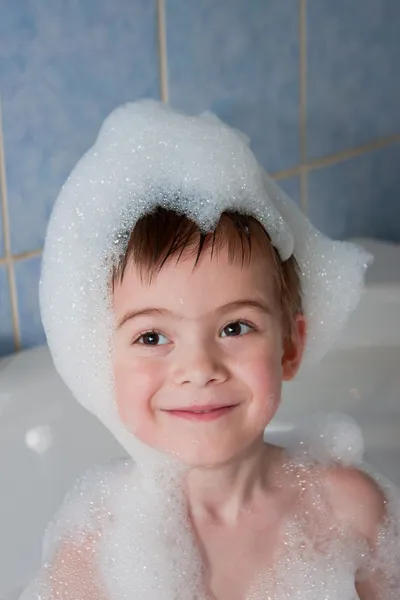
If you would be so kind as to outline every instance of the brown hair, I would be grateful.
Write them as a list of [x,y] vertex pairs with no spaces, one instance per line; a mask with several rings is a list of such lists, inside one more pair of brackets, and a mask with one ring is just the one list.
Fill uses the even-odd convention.
[[195,260],[195,267],[204,249],[209,249],[213,252],[224,247],[228,250],[229,259],[233,261],[239,257],[243,265],[250,260],[254,247],[266,257],[272,268],[271,274],[275,281],[285,335],[290,336],[296,314],[302,313],[302,294],[298,264],[294,256],[282,262],[277,251],[272,245],[268,234],[264,228],[254,217],[231,211],[223,212],[214,231],[210,233],[204,233],[197,224],[185,215],[179,214],[172,210],[158,207],[153,211],[141,217],[130,232],[128,244],[125,253],[114,268],[112,279],[113,284],[121,282],[128,264],[132,262],[139,270],[141,277],[146,277],[150,281],[155,273],[161,270],[163,266],[170,258],[175,257],[178,262],[186,250]]

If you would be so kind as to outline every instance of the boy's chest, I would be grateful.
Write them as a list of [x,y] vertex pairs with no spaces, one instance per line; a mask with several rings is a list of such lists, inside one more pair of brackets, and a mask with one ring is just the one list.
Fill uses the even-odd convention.
[[206,575],[207,581],[216,600],[242,600],[253,597],[249,594],[251,589],[256,587],[257,580],[266,573],[272,571],[274,558],[278,548],[282,548],[283,544],[281,527],[277,523],[267,528],[242,527],[231,531],[222,531],[218,528],[205,527],[199,532],[200,544],[206,568]]
[[[122,496],[112,510],[113,516],[107,534],[102,537],[99,559],[105,585],[110,588],[109,600],[119,600],[126,597],[144,597],[148,600],[159,599],[160,589],[167,600],[188,600],[210,598],[207,589],[200,593],[204,585],[212,590],[213,600],[312,600],[354,600],[354,573],[346,565],[346,555],[340,550],[341,565],[332,570],[332,549],[331,545],[321,554],[315,546],[315,533],[323,530],[319,518],[313,513],[306,523],[299,519],[299,502],[297,497],[287,503],[283,497],[244,518],[239,526],[234,528],[218,527],[191,519],[191,527],[184,513],[173,512],[170,519],[165,519],[165,497],[136,504],[144,495],[130,495],[126,499]],[[144,595],[135,596],[139,589]]]
[[356,597],[354,587],[354,574],[350,562],[346,563],[345,550],[337,553],[337,559],[327,548],[323,551],[315,545],[315,531],[304,523],[299,523],[288,516],[273,522],[253,522],[231,531],[222,531],[217,528],[205,527],[198,533],[203,554],[205,558],[207,581],[215,600],[283,600],[283,598],[317,600],[324,598],[331,600],[352,600]]

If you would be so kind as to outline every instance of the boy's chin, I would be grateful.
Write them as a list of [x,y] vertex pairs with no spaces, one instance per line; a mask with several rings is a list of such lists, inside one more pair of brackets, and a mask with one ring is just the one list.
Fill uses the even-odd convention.
[[150,436],[141,436],[136,432],[137,437],[147,446],[171,458],[175,461],[189,468],[215,468],[227,466],[236,463],[253,454],[257,454],[260,448],[263,444],[263,431],[252,432],[253,435],[245,436],[223,436],[209,437],[205,439],[181,439],[177,436],[172,437]]
[[223,467],[236,462],[240,460],[243,454],[244,449],[236,447],[232,448],[222,448],[206,446],[202,447],[201,443],[195,448],[178,448],[166,450],[166,448],[164,451],[171,455],[177,460],[189,468],[199,468],[210,469]]

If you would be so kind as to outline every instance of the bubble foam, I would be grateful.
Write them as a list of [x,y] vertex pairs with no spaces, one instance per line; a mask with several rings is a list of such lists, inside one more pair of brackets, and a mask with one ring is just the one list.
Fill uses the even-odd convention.
[[[35,583],[26,591],[20,600],[53,600],[60,597],[66,600],[88,599],[97,600],[212,600],[207,588],[207,575],[188,516],[182,474],[164,469],[143,473],[131,460],[114,462],[88,473],[68,496],[63,506],[47,531],[44,547],[45,564]],[[377,481],[386,497],[386,516],[377,529],[377,541],[374,549],[357,534],[352,526],[338,521],[324,486],[324,474],[329,464],[323,451],[323,461],[316,463],[314,442],[301,428],[288,437],[288,449],[282,471],[283,475],[297,491],[294,506],[283,521],[278,544],[271,563],[257,573],[248,592],[242,600],[349,600],[357,600],[355,585],[374,575],[378,600],[398,600],[400,589],[400,491],[378,477]],[[330,465],[338,464],[332,459]]]
[[364,442],[361,430],[355,420],[347,415],[336,413],[325,414],[321,412],[309,416],[301,421],[298,426],[294,438],[298,444],[303,443],[307,440],[305,450],[308,456],[314,456],[320,462],[324,462],[329,463],[333,460],[343,465],[354,465],[361,464],[364,452]]
[[40,298],[42,318],[48,342],[57,370],[80,403],[100,418],[135,460],[150,463],[162,461],[161,456],[144,448],[122,425],[116,412],[111,361],[111,340],[113,324],[109,283],[112,267],[126,248],[127,236],[138,219],[158,205],[173,209],[195,220],[204,231],[213,230],[223,210],[236,210],[256,217],[265,228],[283,260],[294,254],[300,266],[308,333],[305,363],[316,362],[328,349],[359,299],[368,255],[356,246],[329,240],[316,230],[296,206],[263,171],[251,151],[246,137],[209,114],[198,117],[189,116],[154,101],[141,101],[118,108],[105,120],[95,144],[78,163],[60,192],[49,223],[43,256]]

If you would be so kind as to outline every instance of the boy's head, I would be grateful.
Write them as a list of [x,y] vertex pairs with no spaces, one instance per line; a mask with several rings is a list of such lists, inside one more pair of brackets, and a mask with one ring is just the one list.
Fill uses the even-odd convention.
[[299,367],[305,340],[305,321],[302,315],[302,298],[298,266],[293,257],[282,263],[267,234],[255,217],[224,211],[214,232],[206,234],[190,219],[171,210],[158,208],[140,219],[132,230],[126,252],[113,272],[113,304],[116,325],[114,343],[114,371],[117,407],[125,426],[147,444],[173,454],[188,464],[214,464],[228,461],[262,440],[262,432],[274,415],[279,404],[282,380],[292,379]]

